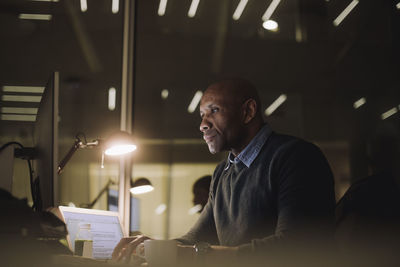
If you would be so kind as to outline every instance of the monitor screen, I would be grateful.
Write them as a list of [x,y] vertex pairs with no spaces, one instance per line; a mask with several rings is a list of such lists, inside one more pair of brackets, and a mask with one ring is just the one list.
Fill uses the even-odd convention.
[[34,194],[34,204],[37,210],[44,210],[49,207],[56,206],[58,203],[58,189],[57,184],[58,178],[57,174],[58,146],[58,106],[59,84],[59,72],[54,72],[49,79],[42,96],[34,128],[34,144],[36,153],[33,166],[35,171]]
[[83,224],[90,224],[90,231],[92,235],[93,243],[93,258],[98,259],[110,259],[113,251],[115,247],[119,242],[123,236],[122,228],[119,220],[118,213],[106,211],[76,208],[66,207],[59,207],[68,230],[68,240],[71,251],[75,251],[75,240],[79,231],[80,226]]

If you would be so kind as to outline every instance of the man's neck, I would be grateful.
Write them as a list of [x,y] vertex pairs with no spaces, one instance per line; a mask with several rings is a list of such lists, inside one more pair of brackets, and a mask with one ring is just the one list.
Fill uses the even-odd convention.
[[241,143],[241,145],[236,148],[232,148],[231,151],[231,152],[236,158],[240,153],[240,152],[244,150],[247,146],[258,133],[262,128],[264,125],[264,123],[260,123],[260,124],[248,128],[246,136]]

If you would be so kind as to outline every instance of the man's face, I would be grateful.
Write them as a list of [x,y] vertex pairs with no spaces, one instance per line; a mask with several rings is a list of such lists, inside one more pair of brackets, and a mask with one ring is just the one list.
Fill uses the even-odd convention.
[[232,95],[226,92],[226,90],[222,90],[216,86],[211,86],[204,94],[200,103],[200,115],[202,119],[200,126],[200,130],[203,134],[203,137],[207,144],[210,152],[214,154],[218,152],[234,149],[240,139],[242,129],[241,124],[241,106],[237,103]]

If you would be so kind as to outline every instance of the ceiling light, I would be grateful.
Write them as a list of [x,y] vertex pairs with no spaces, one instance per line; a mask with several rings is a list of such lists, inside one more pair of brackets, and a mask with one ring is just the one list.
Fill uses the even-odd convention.
[[81,11],[84,12],[86,12],[88,8],[87,4],[87,0],[80,0]]
[[47,14],[19,14],[19,19],[37,20],[51,20],[52,16],[53,15]]
[[266,20],[268,21],[264,21],[263,24],[262,23],[264,29],[272,31],[277,31],[278,29],[278,23],[276,21],[272,20]]
[[396,8],[399,9],[400,9],[400,2],[396,4]]
[[108,91],[108,109],[112,111],[115,110],[116,104],[116,89],[113,87],[111,87]]
[[265,12],[262,17],[262,20],[265,21],[269,20],[275,10],[280,2],[280,0],[273,0]]
[[26,115],[8,114],[1,114],[0,116],[1,120],[6,121],[27,121],[32,122],[36,121],[36,115]]
[[240,1],[235,11],[234,10],[233,19],[235,20],[239,20],[248,2],[248,0],[240,0]]
[[161,16],[165,15],[167,3],[167,0],[160,0],[158,11],[158,15]]
[[360,107],[366,103],[366,98],[363,97],[359,99],[360,100],[355,101],[353,105],[354,109],[356,109]]
[[196,14],[197,10],[200,0],[192,0],[192,2],[188,12],[188,17],[193,18]]
[[355,7],[359,2],[358,0],[353,0],[339,15],[333,22],[333,23],[335,26],[339,26],[339,25],[346,17]]
[[114,14],[118,13],[119,9],[119,0],[112,0],[112,13]]
[[1,109],[1,113],[16,114],[37,114],[38,108],[29,108],[11,107],[2,107]]
[[162,99],[167,99],[169,95],[169,91],[167,89],[163,89],[161,92],[161,95]]
[[281,94],[265,111],[265,115],[268,116],[272,114],[278,107],[286,101],[287,97],[285,94]]
[[21,102],[35,102],[39,103],[41,100],[41,96],[35,96],[17,95],[3,95],[2,98],[3,101]]
[[385,112],[381,115],[381,119],[384,120],[397,113],[398,110],[397,107],[395,107]]
[[43,93],[45,88],[45,87],[26,86],[25,86],[3,86],[2,88],[3,92],[10,92],[27,93]]
[[200,101],[203,94],[202,91],[197,91],[194,96],[189,106],[188,107],[188,111],[189,113],[193,113],[196,109]]

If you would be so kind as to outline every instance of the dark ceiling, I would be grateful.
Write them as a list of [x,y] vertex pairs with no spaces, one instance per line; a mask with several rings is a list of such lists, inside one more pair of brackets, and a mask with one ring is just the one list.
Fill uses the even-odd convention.
[[[399,48],[400,44],[400,10],[396,8],[397,1],[362,0],[337,28],[332,22],[351,1],[347,0],[311,0],[281,1],[271,18],[279,22],[279,32],[263,30],[261,17],[271,1],[250,0],[241,18],[236,21],[231,17],[240,0],[201,1],[195,18],[188,18],[187,14],[191,1],[169,0],[165,16],[157,16],[159,0],[138,0],[137,5],[136,46],[134,78],[134,133],[140,139],[200,139],[198,111],[190,115],[186,109],[196,91],[205,89],[209,83],[222,77],[241,76],[253,82],[259,90],[265,108],[284,92],[289,99],[267,119],[275,129],[316,141],[350,140],[367,133],[381,121],[380,114],[400,104]],[[79,131],[84,131],[89,136],[95,138],[119,128],[119,106],[113,111],[107,110],[107,89],[112,86],[116,87],[118,96],[121,89],[123,13],[124,1],[120,1],[120,11],[116,14],[111,14],[111,0],[88,0],[88,12],[81,13],[78,0],[62,0],[56,2],[19,1],[3,0],[0,5],[0,85],[44,85],[51,71],[59,70],[61,75],[60,96],[60,139],[66,143]],[[0,121],[2,140],[28,137],[33,123]],[[34,21],[17,19],[19,13],[48,13],[53,15],[52,21]],[[352,104],[361,97],[366,97],[368,103],[356,111]],[[398,125],[399,117],[398,113],[387,119]],[[169,89],[169,98],[161,99],[162,89]],[[1,106],[11,105],[2,100]]]

